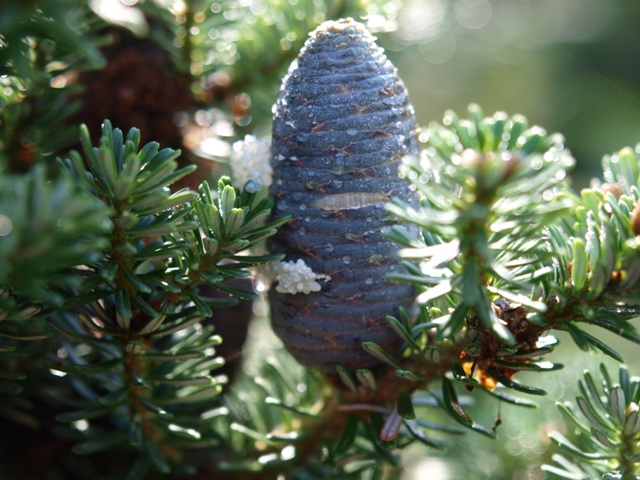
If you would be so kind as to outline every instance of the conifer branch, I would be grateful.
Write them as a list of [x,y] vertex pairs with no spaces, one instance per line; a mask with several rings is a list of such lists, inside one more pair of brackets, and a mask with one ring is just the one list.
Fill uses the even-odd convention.
[[[129,17],[69,0],[22,2],[11,0],[2,8],[0,42],[0,414],[13,425],[32,429],[18,445],[21,461],[42,453],[34,445],[41,434],[50,452],[51,478],[84,477],[153,478],[187,474],[235,478],[355,478],[400,475],[402,453],[414,442],[436,450],[467,429],[494,439],[501,419],[488,426],[476,421],[468,406],[481,391],[500,401],[530,409],[545,393],[543,382],[521,383],[520,372],[544,373],[563,367],[546,359],[559,346],[552,330],[566,331],[581,350],[597,350],[621,362],[623,356],[589,327],[598,327],[640,344],[634,321],[640,316],[640,148],[625,148],[603,160],[603,178],[580,192],[573,192],[567,175],[574,162],[561,136],[530,126],[524,116],[499,112],[488,117],[474,104],[463,119],[451,111],[421,132],[422,155],[404,159],[401,174],[421,201],[395,200],[385,208],[404,226],[392,229],[387,237],[396,241],[404,270],[388,277],[408,292],[417,291],[417,305],[380,320],[401,349],[389,351],[374,342],[363,341],[361,354],[374,366],[350,370],[329,361],[325,374],[299,365],[277,344],[266,358],[249,359],[234,383],[221,373],[219,310],[243,300],[260,301],[257,293],[234,282],[251,278],[257,268],[282,259],[282,254],[263,254],[262,244],[290,219],[271,216],[274,200],[266,195],[272,169],[263,161],[268,142],[247,136],[243,152],[229,156],[231,176],[202,183],[196,191],[175,188],[195,167],[179,168],[180,152],[153,142],[142,145],[137,128],[125,133],[105,121],[96,147],[84,125],[80,131],[80,150],[44,166],[77,138],[76,113],[92,106],[74,100],[84,81],[77,73],[106,66],[95,32],[106,25],[140,34],[170,54],[177,74],[194,82],[192,91],[182,93],[192,103],[165,111],[207,120],[197,124],[213,136],[213,108],[235,128],[260,128],[255,119],[268,118],[280,74],[307,37],[307,32],[329,17],[353,15],[384,27],[397,15],[398,2],[291,2],[284,9],[279,1],[205,3],[195,0],[167,7],[164,2],[151,0],[128,7]],[[602,366],[599,377],[585,371],[576,400],[558,406],[577,435],[553,433],[550,438],[562,452],[543,470],[559,478],[639,479],[640,383],[622,366],[616,376]],[[314,273],[306,264],[275,264],[280,291],[298,295],[318,291],[331,272]],[[381,213],[378,192],[360,190],[317,203],[326,208],[339,204],[362,213],[364,198]],[[385,112],[356,108],[364,132],[386,143],[399,124],[370,129],[368,121],[387,118]],[[386,77],[365,83],[363,95],[382,85],[382,108],[394,99]],[[311,125],[312,134],[325,134],[346,119],[331,106],[329,123]],[[355,140],[348,129],[335,128],[347,151]],[[447,413],[452,422],[431,422],[431,411]],[[299,186],[327,193],[315,179]],[[413,126],[398,142],[415,141]],[[347,229],[340,234],[348,241],[359,238]],[[345,91],[342,79],[333,86],[340,95]],[[302,81],[301,109],[308,102]],[[357,304],[359,292],[343,295]]]
[[638,378],[630,377],[625,365],[619,367],[618,382],[614,382],[606,368],[601,364],[599,383],[589,371],[584,371],[584,377],[579,383],[580,396],[575,399],[575,403],[566,402],[557,405],[570,424],[575,426],[577,445],[558,432],[551,432],[550,439],[570,457],[559,455],[552,457],[556,465],[544,465],[542,469],[548,472],[555,478],[593,478],[595,473],[607,479],[635,480],[637,478],[640,434],[640,416],[638,410],[639,391]]

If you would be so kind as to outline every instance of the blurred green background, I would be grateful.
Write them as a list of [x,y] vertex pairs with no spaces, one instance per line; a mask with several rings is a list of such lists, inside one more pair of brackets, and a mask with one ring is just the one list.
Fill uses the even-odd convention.
[[407,0],[397,15],[398,30],[380,39],[406,83],[420,123],[438,120],[447,108],[462,112],[470,102],[479,103],[488,115],[497,110],[523,114],[550,132],[562,132],[578,163],[573,176],[577,189],[587,185],[591,177],[599,175],[600,161],[603,155],[640,141],[640,35],[637,28],[640,17],[640,1],[625,0]]

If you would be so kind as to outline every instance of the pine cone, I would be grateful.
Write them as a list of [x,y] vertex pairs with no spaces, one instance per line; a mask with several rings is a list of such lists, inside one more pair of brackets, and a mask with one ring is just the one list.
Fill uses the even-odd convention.
[[273,125],[272,158],[274,177],[271,193],[276,199],[275,218],[291,215],[293,219],[280,230],[271,243],[271,250],[285,253],[288,261],[302,260],[322,279],[330,277],[317,292],[292,294],[279,292],[273,287],[269,293],[273,328],[292,354],[303,364],[331,371],[338,363],[350,369],[376,366],[380,362],[361,347],[363,341],[372,341],[389,351],[397,350],[402,342],[385,320],[386,315],[397,315],[399,307],[411,308],[414,287],[385,280],[385,275],[401,268],[394,256],[396,245],[381,234],[394,222],[382,206],[394,196],[413,204],[414,196],[406,182],[398,177],[397,166],[404,155],[418,155],[415,118],[403,84],[392,65],[364,26],[350,19],[323,23],[314,31],[285,77],[276,105]]

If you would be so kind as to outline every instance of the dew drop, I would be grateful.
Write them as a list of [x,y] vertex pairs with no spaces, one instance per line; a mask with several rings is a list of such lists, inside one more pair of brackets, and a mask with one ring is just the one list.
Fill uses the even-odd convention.
[[334,250],[334,246],[330,244],[328,245],[326,245],[324,249],[326,253],[332,253]]
[[250,181],[248,182],[247,182],[244,188],[244,190],[248,193],[255,193],[259,191],[260,189],[260,184],[254,181]]
[[309,137],[309,134],[305,133],[300,133],[296,135],[296,137],[299,142],[303,142],[303,143],[307,141]]
[[287,209],[288,207],[285,201],[281,201],[277,203],[277,208],[279,211],[283,211]]
[[[384,259],[384,257],[382,255],[378,254],[373,254],[368,258],[369,263],[379,263],[383,261]],[[392,265],[390,268],[390,271],[396,270],[395,269]]]
[[311,219],[309,218],[311,217],[305,217],[304,220],[306,223],[309,223]]
[[566,176],[566,171],[564,170],[560,170],[556,173],[555,178],[558,181],[562,181]]
[[544,165],[543,159],[539,157],[534,157],[536,158],[533,158],[530,165],[533,170],[540,170]]
[[355,129],[349,129],[346,131],[347,135],[348,135],[353,137],[357,135],[358,133],[359,132]]
[[368,278],[364,280],[366,285],[370,285],[374,283],[374,281],[372,278]]
[[348,256],[344,256],[342,259],[344,264],[350,264],[351,260],[352,259]]
[[339,189],[343,187],[343,181],[337,180],[338,181],[334,181],[333,184],[334,188]]
[[304,209],[305,211],[307,207],[306,204],[301,204],[299,207],[299,209],[304,211]]

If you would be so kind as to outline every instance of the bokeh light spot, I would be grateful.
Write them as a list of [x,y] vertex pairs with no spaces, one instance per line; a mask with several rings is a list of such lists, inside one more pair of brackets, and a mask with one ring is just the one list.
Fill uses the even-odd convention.
[[0,214],[0,237],[6,236],[6,235],[10,234],[13,229],[13,223],[11,219],[7,216],[2,214]]
[[478,29],[483,27],[488,23],[491,18],[492,11],[488,0],[461,0],[454,5],[454,15],[457,21],[464,27],[470,29]]

